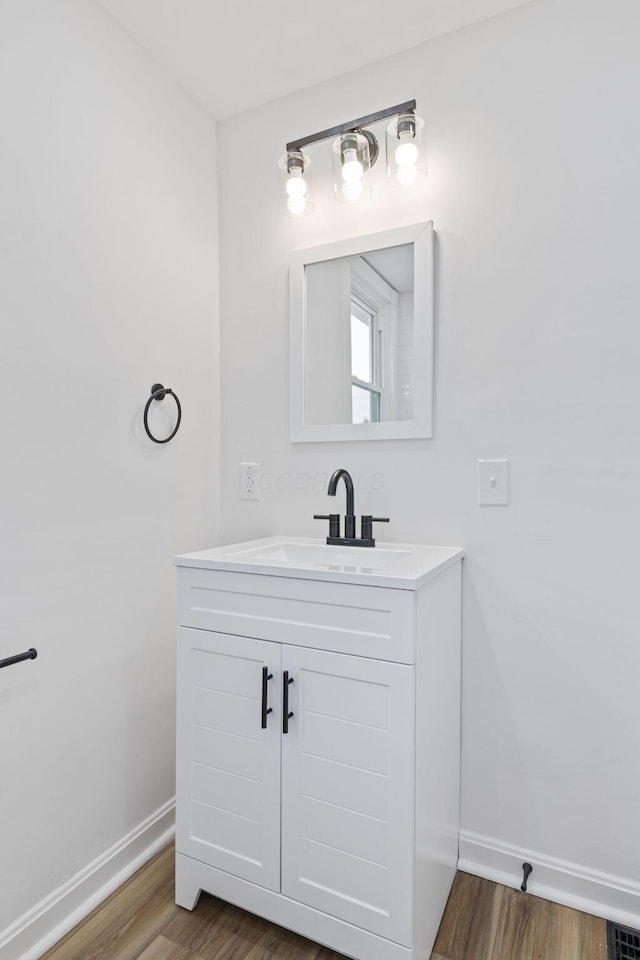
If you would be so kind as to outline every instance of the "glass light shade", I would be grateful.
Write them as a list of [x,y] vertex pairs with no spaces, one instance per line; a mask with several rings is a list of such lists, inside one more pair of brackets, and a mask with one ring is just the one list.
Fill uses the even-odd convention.
[[311,195],[311,180],[310,171],[311,161],[309,156],[299,151],[291,151],[282,156],[278,162],[279,174],[279,189],[281,201],[280,206],[289,216],[296,217],[306,216],[314,211],[315,207]]
[[387,180],[393,186],[408,188],[427,177],[426,157],[423,134],[424,130],[424,121],[413,114],[401,114],[391,120],[386,129],[386,146]]
[[336,199],[346,202],[356,202],[370,195],[372,191],[367,181],[367,174],[371,166],[369,141],[363,134],[356,132],[350,132],[340,136],[333,141],[332,146],[334,181],[334,194]]

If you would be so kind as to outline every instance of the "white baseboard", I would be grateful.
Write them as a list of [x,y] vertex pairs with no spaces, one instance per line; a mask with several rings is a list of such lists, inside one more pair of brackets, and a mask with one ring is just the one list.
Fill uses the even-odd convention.
[[0,960],[37,960],[156,853],[172,840],[175,832],[175,797],[162,806],[124,837],[23,915],[8,928],[0,932]]
[[528,892],[536,896],[634,928],[640,928],[640,883],[527,850],[515,847],[489,837],[461,830],[458,869],[512,887],[519,887],[523,876],[522,863],[529,862],[534,868],[528,882]]

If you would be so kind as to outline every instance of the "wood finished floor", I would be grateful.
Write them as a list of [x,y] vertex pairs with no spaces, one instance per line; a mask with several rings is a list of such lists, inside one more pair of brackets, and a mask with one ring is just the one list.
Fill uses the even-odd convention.
[[[42,960],[343,960],[342,956],[203,893],[193,913],[176,906],[173,901],[174,845],[162,851],[42,958]],[[457,874],[431,960],[606,960],[606,926],[605,921],[463,873]]]

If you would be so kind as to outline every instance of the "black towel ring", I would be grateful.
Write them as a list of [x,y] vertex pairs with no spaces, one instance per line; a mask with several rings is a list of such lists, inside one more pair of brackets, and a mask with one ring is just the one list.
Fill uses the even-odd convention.
[[[151,388],[151,395],[147,401],[144,411],[144,424],[145,430],[148,436],[154,443],[161,444],[169,442],[176,434],[180,426],[182,413],[179,399],[172,389],[166,388],[161,383],[154,383]],[[158,439],[152,435],[148,423],[148,411],[153,400],[162,401],[166,395],[170,395],[174,398],[177,408],[177,419],[175,427],[169,436],[164,439]]]

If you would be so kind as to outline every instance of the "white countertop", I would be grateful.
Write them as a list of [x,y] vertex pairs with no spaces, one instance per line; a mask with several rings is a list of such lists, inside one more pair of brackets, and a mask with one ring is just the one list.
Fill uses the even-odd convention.
[[463,557],[463,550],[459,547],[378,542],[374,548],[329,545],[322,539],[275,536],[181,555],[174,559],[177,566],[240,572],[263,575],[359,584],[414,590]]

